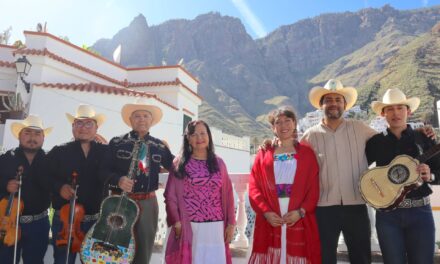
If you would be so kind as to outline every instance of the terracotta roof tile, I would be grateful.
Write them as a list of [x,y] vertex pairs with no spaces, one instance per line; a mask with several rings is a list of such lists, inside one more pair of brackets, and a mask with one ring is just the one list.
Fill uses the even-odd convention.
[[15,67],[15,62],[1,61],[0,59],[0,67],[15,68],[16,66]]
[[177,78],[173,81],[156,82],[152,82],[132,83],[128,83],[128,87],[130,88],[149,87],[166,86],[177,85],[175,86],[180,85],[191,93],[197,97],[202,100],[203,98],[187,86],[182,83],[179,78]]
[[175,68],[179,68],[189,75],[191,78],[199,84],[200,81],[195,77],[187,70],[183,66],[179,65],[168,65],[164,66],[150,66],[131,68],[127,68],[128,71],[136,71],[143,70],[158,69]]
[[124,86],[124,81],[119,81],[110,77],[93,70],[73,62],[55,54],[51,52],[47,49],[45,48],[44,50],[30,49],[24,48],[26,49],[20,49],[15,51],[14,54],[29,55],[42,56],[46,56],[60,62],[75,68],[96,76],[113,83],[122,86]]
[[4,48],[17,49],[17,47],[10,45],[0,44],[0,47]]
[[154,94],[138,91],[133,90],[125,88],[121,88],[112,86],[108,86],[94,83],[78,84],[51,83],[40,83],[33,85],[48,88],[54,88],[59,89],[90,92],[112,94],[117,95],[132,96],[136,97],[136,96],[152,98],[170,107],[175,110],[178,110],[178,108],[164,100],[158,97]]
[[130,83],[126,80],[120,81],[103,74],[83,66],[66,59],[51,52],[47,49],[41,50],[23,48],[25,49],[19,49],[13,52],[16,54],[27,55],[42,56],[46,56],[60,62],[75,68],[93,75],[113,83],[127,88],[148,87],[164,86],[173,85],[180,85],[194,95],[201,99],[203,99],[200,96],[185,85],[177,77],[174,81],[152,82]]
[[121,65],[107,59],[99,55],[93,53],[82,48],[71,43],[46,32],[42,32],[24,31],[25,36],[26,35],[39,35],[48,37],[53,39],[66,45],[70,46],[74,48],[90,55],[106,62],[123,69],[132,71],[148,69],[170,68],[180,68],[186,73],[194,80],[199,84],[199,80],[195,77],[182,66],[180,65],[157,66],[151,66],[135,68],[127,68]]

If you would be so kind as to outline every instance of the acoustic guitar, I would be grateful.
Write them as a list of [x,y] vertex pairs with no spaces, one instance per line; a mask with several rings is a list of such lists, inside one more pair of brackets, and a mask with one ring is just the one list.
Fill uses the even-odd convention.
[[404,198],[406,194],[412,190],[417,188],[424,183],[416,169],[419,164],[425,162],[440,152],[440,144],[437,144],[423,154],[416,158],[413,158],[407,155],[400,155],[394,158],[391,163],[385,166],[380,166],[367,170],[361,177],[359,185],[360,191],[364,200],[371,206],[377,209],[381,209],[386,211],[395,209]]
[[[87,233],[81,247],[81,261],[85,264],[93,264],[97,263],[108,264],[131,264],[134,258],[136,249],[134,233],[134,226],[139,216],[139,208],[136,202],[129,197],[125,191],[120,195],[115,195],[105,198],[101,204],[100,215],[97,221]],[[145,144],[140,140],[136,140],[132,152],[132,158],[128,172],[127,177],[134,180],[136,174],[139,169],[139,152]]]

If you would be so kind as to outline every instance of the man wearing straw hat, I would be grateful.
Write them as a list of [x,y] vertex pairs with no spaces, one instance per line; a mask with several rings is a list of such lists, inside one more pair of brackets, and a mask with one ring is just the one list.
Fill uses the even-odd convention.
[[370,224],[367,208],[358,188],[359,176],[368,168],[365,153],[365,145],[367,140],[377,133],[377,132],[360,121],[343,118],[344,111],[349,109],[355,104],[357,97],[357,90],[352,87],[344,87],[339,80],[331,79],[322,87],[313,87],[309,94],[309,100],[315,108],[324,110],[324,118],[320,123],[306,131],[302,139],[313,147],[320,167],[320,196],[316,213],[321,242],[322,256],[322,263],[336,263],[336,252],[340,233],[343,233],[348,250],[350,263],[371,263]]
[[[8,199],[9,194],[16,193],[21,187],[21,202],[25,205],[20,219],[21,237],[18,241],[18,246],[15,259],[19,260],[21,255],[24,263],[30,263],[43,264],[44,257],[49,241],[49,223],[47,211],[50,204],[50,189],[48,179],[44,171],[44,166],[46,154],[42,149],[44,138],[51,132],[52,128],[44,128],[42,121],[38,116],[33,115],[29,115],[26,119],[20,122],[13,122],[11,125],[11,131],[14,137],[19,140],[19,147],[8,151],[4,154],[0,156],[0,195],[4,198]],[[9,247],[1,243],[0,248],[0,259],[2,263],[13,263],[14,253],[14,246]],[[17,172],[21,166],[22,174],[22,182],[21,186],[16,178]],[[9,219],[15,222],[16,219]]]
[[[433,193],[428,184],[439,184],[440,166],[440,160],[438,156],[428,160],[428,164],[421,163],[417,166],[417,170],[423,182],[420,187],[409,192],[395,210],[389,211],[376,210],[376,227],[384,263],[434,263],[435,229],[429,195]],[[436,143],[418,131],[414,131],[407,123],[408,117],[419,107],[420,99],[415,97],[407,99],[405,94],[400,89],[388,89],[384,95],[382,101],[372,101],[372,108],[375,113],[384,117],[388,124],[387,130],[371,138],[367,143],[366,152],[369,164],[375,162],[377,166],[384,166],[389,164],[396,156],[404,154],[414,157],[419,156]],[[430,173],[435,169],[435,175]]]
[[[130,197],[138,203],[140,210],[139,217],[135,226],[136,250],[134,263],[143,264],[149,263],[151,257],[158,221],[158,205],[155,192],[158,189],[160,166],[170,170],[172,166],[173,157],[166,143],[150,135],[150,128],[158,123],[162,117],[162,112],[160,108],[156,106],[148,104],[148,100],[143,97],[138,97],[133,104],[125,104],[121,111],[122,118],[125,124],[132,128],[130,132],[121,136],[113,138],[110,142],[111,156],[111,184],[128,193]],[[137,158],[140,166],[136,166],[134,179],[130,179],[127,175],[132,159],[132,154],[135,142],[141,140],[142,150]]]
[[[97,114],[91,105],[80,104],[77,109],[75,115],[66,113],[67,120],[71,123],[74,140],[55,147],[49,152],[47,158],[49,163],[48,168],[53,193],[52,198],[52,206],[55,211],[52,226],[54,253],[55,264],[60,263],[65,264],[66,260],[67,250],[65,246],[57,246],[56,243],[63,224],[60,220],[60,211],[61,207],[67,204],[74,194],[74,189],[71,185],[73,180],[73,174],[77,175],[76,181],[78,185],[77,198],[76,202],[84,207],[85,215],[81,223],[81,231],[86,233],[97,220],[102,200],[106,195],[104,186],[107,179],[108,173],[105,169],[109,152],[108,146],[96,142],[95,140],[98,129],[105,120],[104,114]],[[69,253],[69,263],[75,263],[76,254]]]

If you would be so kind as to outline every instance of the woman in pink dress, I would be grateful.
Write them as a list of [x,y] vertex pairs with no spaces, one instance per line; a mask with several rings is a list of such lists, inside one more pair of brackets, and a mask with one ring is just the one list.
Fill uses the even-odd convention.
[[211,132],[205,121],[198,120],[188,123],[185,133],[181,153],[175,160],[175,172],[170,172],[164,196],[165,200],[167,216],[167,222],[171,229],[167,242],[165,263],[179,263],[183,264],[190,263],[202,263],[218,264],[231,263],[231,258],[229,246],[234,233],[235,225],[234,203],[232,185],[225,165],[222,159],[215,155]]

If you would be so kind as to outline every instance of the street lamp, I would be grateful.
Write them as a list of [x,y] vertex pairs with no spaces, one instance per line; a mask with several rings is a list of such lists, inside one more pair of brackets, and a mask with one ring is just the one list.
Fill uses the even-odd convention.
[[30,62],[27,60],[26,56],[24,56],[22,57],[17,59],[15,63],[17,72],[20,77],[20,78],[24,85],[27,92],[28,93],[30,93],[30,83],[26,82],[23,77],[28,75],[29,72],[32,66]]

